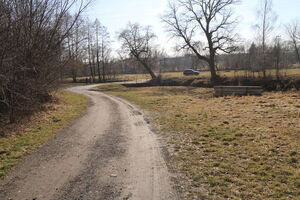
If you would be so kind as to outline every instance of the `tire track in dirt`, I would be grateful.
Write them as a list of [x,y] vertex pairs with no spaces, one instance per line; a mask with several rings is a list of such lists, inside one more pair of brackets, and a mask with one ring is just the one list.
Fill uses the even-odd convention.
[[144,200],[178,199],[177,194],[173,187],[167,167],[161,151],[161,146],[158,141],[158,136],[153,133],[144,118],[143,114],[137,108],[124,100],[97,92],[88,90],[93,86],[82,86],[69,89],[73,91],[90,97],[91,103],[85,114],[73,122],[71,126],[60,132],[57,137],[47,143],[37,151],[31,154],[6,177],[0,184],[0,199],[21,200],[27,199],[44,200],[84,200],[117,199]]

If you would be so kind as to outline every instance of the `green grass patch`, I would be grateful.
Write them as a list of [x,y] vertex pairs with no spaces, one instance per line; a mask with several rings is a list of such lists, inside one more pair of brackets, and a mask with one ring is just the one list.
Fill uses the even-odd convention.
[[175,170],[183,175],[184,179],[179,181],[185,185],[183,193],[186,194],[187,199],[193,199],[197,198],[210,199],[300,199],[300,139],[300,109],[296,106],[300,104],[300,92],[276,93],[266,93],[260,97],[251,96],[214,98],[212,89],[185,87],[163,87],[129,88],[118,85],[99,86],[98,90],[124,98],[153,113],[153,120],[161,129],[161,134],[167,139],[171,156],[171,164]]
[[59,102],[52,105],[51,108],[46,111],[40,112],[35,114],[31,117],[31,121],[29,125],[26,125],[26,128],[19,133],[14,136],[6,138],[0,138],[0,178],[2,178],[7,174],[9,170],[20,162],[26,155],[42,146],[44,143],[55,136],[57,132],[67,126],[72,120],[80,115],[85,109],[89,100],[84,96],[69,92],[63,91],[54,95],[58,98]]

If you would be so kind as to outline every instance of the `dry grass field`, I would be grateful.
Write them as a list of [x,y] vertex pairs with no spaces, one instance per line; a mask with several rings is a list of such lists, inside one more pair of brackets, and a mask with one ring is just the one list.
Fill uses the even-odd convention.
[[274,93],[265,93],[260,97],[255,96],[214,98],[212,89],[185,87],[163,87],[129,88],[119,85],[98,86],[98,90],[127,99],[143,109],[151,111],[153,121],[160,129],[162,135],[167,141],[170,153],[170,165],[178,175],[182,191],[186,199],[212,199],[216,200],[231,199],[245,199],[249,200],[266,199],[300,199],[300,92]]
[[[161,74],[162,78],[180,78],[187,79],[195,77],[205,78],[209,78],[210,76],[210,72],[206,71],[208,72],[200,72],[200,76],[184,76],[182,72],[171,72],[163,73]],[[141,79],[151,79],[150,75],[146,74],[125,74],[121,75],[116,76],[118,79],[127,80],[133,81]],[[238,71],[217,72],[222,77],[226,77],[230,78],[235,77],[240,77],[245,76],[247,72],[242,70]],[[282,70],[280,71],[280,75],[290,77],[300,77],[300,69],[285,69],[287,70]],[[255,77],[259,77],[263,74],[256,72],[252,73],[248,73],[248,77],[254,75]],[[267,73],[268,76],[275,76],[276,72],[275,70],[268,70]]]
[[54,95],[57,101],[44,105],[45,109],[19,121],[17,124],[10,124],[0,128],[0,132],[2,131],[6,133],[7,137],[0,137],[0,179],[4,178],[4,177],[10,169],[16,165],[28,154],[42,146],[47,141],[55,136],[57,132],[67,126],[72,120],[80,115],[85,109],[88,103],[88,99],[84,96],[69,92],[61,91]]
[[[200,78],[209,78],[210,76],[210,72],[206,71],[207,72],[200,72],[200,76],[184,76],[182,72],[171,72],[163,73],[161,74],[162,78],[177,78],[181,79]],[[118,74],[120,75],[116,75],[115,79],[118,80],[137,81],[142,80],[149,79],[152,77],[148,74]],[[235,77],[241,77],[245,76],[246,72],[241,70],[239,71],[218,72],[218,74],[222,77],[226,77],[230,78]],[[290,77],[300,77],[300,69],[285,69],[287,70],[282,70],[280,71],[280,75]],[[275,70],[270,70],[267,72],[268,76],[272,76],[274,77],[276,73]],[[80,77],[76,80],[79,82],[85,82],[86,78],[90,78],[88,77]],[[72,83],[72,78],[69,78],[65,79],[66,84],[67,83]],[[261,73],[255,72],[254,75],[256,77],[261,77],[262,75]],[[249,72],[248,76],[252,76],[254,74]]]

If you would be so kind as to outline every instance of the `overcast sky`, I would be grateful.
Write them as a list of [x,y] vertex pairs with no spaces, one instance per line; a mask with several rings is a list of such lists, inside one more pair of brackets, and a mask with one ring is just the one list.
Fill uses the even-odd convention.
[[[171,54],[171,47],[174,46],[174,41],[170,41],[167,33],[164,32],[164,24],[162,24],[160,18],[167,9],[168,1],[170,0],[95,0],[87,12],[87,14],[91,20],[98,18],[102,24],[108,28],[112,38],[115,42],[113,43],[114,48],[118,48],[118,43],[116,40],[116,33],[126,26],[130,22],[134,23],[137,22],[143,25],[150,25],[155,33],[158,37],[157,42]],[[253,26],[256,22],[256,13],[258,9],[260,0],[242,0],[240,4],[235,7],[237,17],[239,17],[240,23],[238,31],[242,38],[248,40],[252,40],[255,35],[253,28]],[[273,0],[273,7],[278,16],[277,24],[280,25],[287,23],[296,18],[300,18],[300,14],[299,10],[300,6],[300,0]]]

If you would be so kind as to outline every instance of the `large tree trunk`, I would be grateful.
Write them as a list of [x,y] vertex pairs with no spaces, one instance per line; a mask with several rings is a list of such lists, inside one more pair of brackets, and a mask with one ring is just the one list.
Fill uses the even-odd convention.
[[104,42],[102,39],[101,57],[102,61],[102,70],[103,82],[106,82],[105,77],[105,72],[106,74],[105,69],[105,64],[104,49]]
[[106,82],[105,75],[106,71],[105,73],[105,62],[103,59],[102,64],[102,76],[103,82]]
[[94,77],[94,73],[92,65],[91,57],[91,53],[90,44],[88,47],[88,54],[89,66],[91,75],[91,79],[93,83]]
[[299,51],[296,40],[294,39],[293,38],[293,42],[295,50],[297,57],[299,65],[300,63],[300,55]]
[[146,61],[142,60],[139,56],[135,55],[134,55],[139,62],[141,63],[151,76],[152,79],[156,79],[157,77],[150,67],[149,66]]
[[296,48],[296,52],[298,60],[299,65],[300,63],[300,56],[299,51],[297,46]]
[[91,62],[89,60],[89,64],[91,76],[91,80],[95,79],[94,78],[92,66]]
[[141,61],[142,64],[151,76],[152,79],[156,79],[157,77],[155,74],[145,61]]
[[219,79],[219,77],[216,72],[215,61],[213,60],[212,59],[209,63],[210,70],[211,76],[211,81],[212,83],[216,83]]
[[101,74],[100,65],[99,54],[97,51],[97,63],[98,77],[98,82],[100,83],[102,81],[101,78]]
[[77,80],[76,75],[74,75],[72,76],[73,82],[73,83],[77,83]]
[[146,63],[143,63],[144,66],[148,72],[151,76],[152,79],[156,79],[157,77],[155,74]]
[[266,78],[266,60],[265,49],[265,45],[263,42],[263,50],[262,55],[263,53],[262,57],[263,55],[263,61],[262,66],[263,78]]
[[98,77],[98,81],[99,83],[102,82],[101,75],[100,64],[98,61],[97,63]]
[[216,72],[215,57],[215,49],[214,51],[213,46],[211,43],[210,48],[210,52],[209,65],[211,76],[211,81],[214,85],[215,84],[218,82],[219,78],[219,77]]

